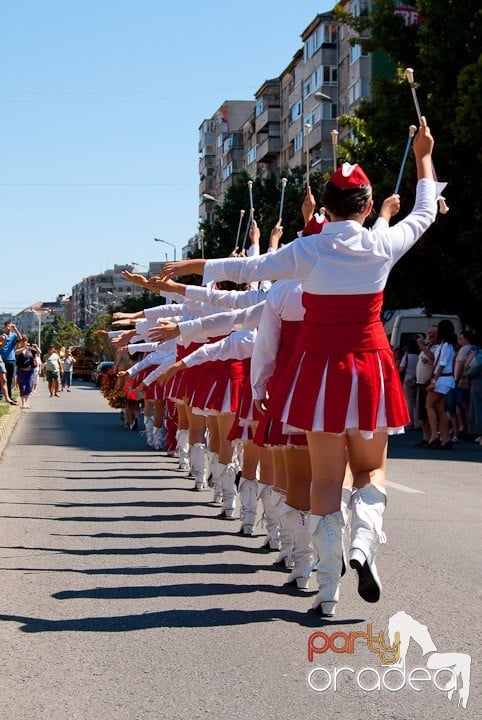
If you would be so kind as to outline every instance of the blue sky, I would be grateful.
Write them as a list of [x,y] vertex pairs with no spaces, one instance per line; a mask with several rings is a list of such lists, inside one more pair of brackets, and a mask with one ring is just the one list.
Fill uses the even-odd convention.
[[3,260],[0,284],[0,312],[16,312],[38,300],[52,300],[86,276],[103,271],[115,263],[146,262],[172,257],[172,248],[153,241],[158,236],[176,245],[178,252],[198,228],[198,128],[203,119],[211,116],[224,100],[251,99],[265,79],[278,76],[301,45],[300,34],[317,14],[333,8],[335,2],[295,3],[285,0],[246,1],[234,4],[215,0],[172,2],[162,0],[84,0],[78,2],[25,0],[3,4],[0,52],[0,235]]

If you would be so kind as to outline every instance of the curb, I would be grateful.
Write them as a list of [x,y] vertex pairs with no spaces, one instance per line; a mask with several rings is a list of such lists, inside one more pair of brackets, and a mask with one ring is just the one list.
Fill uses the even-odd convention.
[[21,415],[19,406],[15,406],[11,411],[0,420],[0,459],[2,456],[4,451],[8,444],[9,439]]

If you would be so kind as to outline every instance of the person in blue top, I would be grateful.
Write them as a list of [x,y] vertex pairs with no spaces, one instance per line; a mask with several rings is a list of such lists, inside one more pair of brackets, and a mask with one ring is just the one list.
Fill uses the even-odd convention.
[[13,382],[14,380],[16,364],[15,355],[15,348],[17,343],[22,336],[11,319],[4,322],[4,332],[0,337],[0,354],[6,369],[8,394],[13,404],[16,404],[12,397]]

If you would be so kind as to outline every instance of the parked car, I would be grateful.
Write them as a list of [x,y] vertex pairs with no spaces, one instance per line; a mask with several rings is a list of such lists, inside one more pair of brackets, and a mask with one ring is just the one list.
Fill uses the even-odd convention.
[[101,361],[96,367],[92,374],[92,382],[94,382],[97,387],[100,387],[102,380],[103,375],[111,368],[113,367],[114,363],[113,361]]

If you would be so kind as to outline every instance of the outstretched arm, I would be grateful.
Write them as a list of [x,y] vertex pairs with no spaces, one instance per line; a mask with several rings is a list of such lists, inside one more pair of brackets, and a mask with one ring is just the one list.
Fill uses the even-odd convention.
[[160,279],[164,281],[176,276],[180,277],[193,274],[201,275],[202,276],[204,272],[204,267],[207,261],[204,259],[191,259],[182,261],[166,263],[160,274]]

